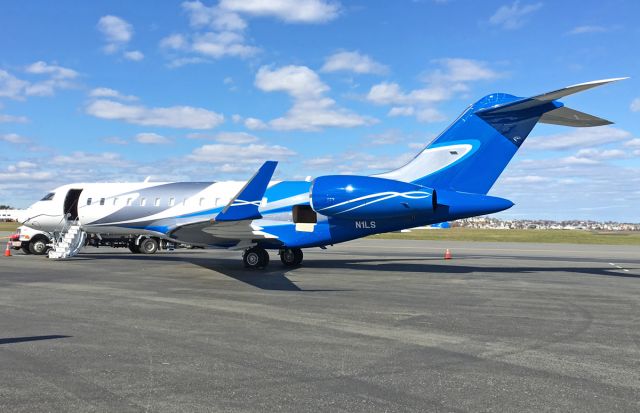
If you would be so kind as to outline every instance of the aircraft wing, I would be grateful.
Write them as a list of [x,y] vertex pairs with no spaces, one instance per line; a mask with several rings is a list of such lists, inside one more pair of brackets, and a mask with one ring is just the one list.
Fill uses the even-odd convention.
[[259,208],[269,183],[277,165],[277,161],[266,161],[222,210],[215,217],[196,223],[192,223],[179,227],[172,231],[171,236],[188,243],[203,244],[227,244],[231,247],[249,242],[256,239],[276,238],[270,234],[262,232],[262,228],[252,223],[254,220],[262,218]]

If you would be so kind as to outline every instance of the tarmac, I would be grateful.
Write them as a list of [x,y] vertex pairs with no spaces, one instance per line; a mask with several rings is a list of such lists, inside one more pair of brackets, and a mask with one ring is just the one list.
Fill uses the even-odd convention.
[[[440,411],[445,412],[640,411],[640,247],[384,240],[368,239],[305,252],[304,266],[286,271],[274,252],[267,271],[248,271],[242,268],[239,252],[211,250],[177,250],[149,256],[132,254],[124,249],[87,248],[75,259],[59,262],[14,251],[12,257],[0,257],[0,411],[182,412],[201,411],[344,411],[353,412]],[[454,259],[443,260],[444,248],[450,248]]]

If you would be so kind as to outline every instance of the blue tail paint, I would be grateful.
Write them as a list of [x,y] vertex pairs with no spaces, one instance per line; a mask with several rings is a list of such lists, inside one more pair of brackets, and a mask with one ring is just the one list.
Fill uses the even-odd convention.
[[569,126],[585,127],[607,125],[611,122],[566,107],[556,99],[614,81],[622,79],[617,78],[584,83],[528,98],[522,98],[502,93],[495,93],[484,97],[465,110],[460,117],[410,162],[399,169],[375,176],[408,182],[432,188],[486,195],[531,131],[538,122]]

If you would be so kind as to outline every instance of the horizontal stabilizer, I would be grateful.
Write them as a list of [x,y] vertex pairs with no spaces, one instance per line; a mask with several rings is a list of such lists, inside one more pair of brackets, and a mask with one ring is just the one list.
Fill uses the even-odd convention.
[[259,219],[263,217],[259,212],[259,208],[269,183],[277,165],[277,161],[266,161],[256,173],[243,187],[238,193],[220,213],[215,217],[215,221],[235,221]]
[[602,85],[621,80],[627,79],[627,77],[615,78],[593,81],[570,86],[557,90],[545,93],[531,97],[517,100],[477,111],[478,115],[499,114],[525,110],[544,105],[557,99]]
[[561,107],[543,114],[539,121],[541,123],[577,127],[588,127],[609,125],[613,123],[607,120],[588,114],[566,107]]

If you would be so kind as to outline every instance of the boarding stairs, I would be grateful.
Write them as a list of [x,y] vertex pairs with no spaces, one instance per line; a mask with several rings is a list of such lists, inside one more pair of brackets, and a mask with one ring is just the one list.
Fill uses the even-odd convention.
[[47,255],[51,259],[61,260],[70,258],[78,254],[80,250],[84,245],[87,234],[82,228],[79,222],[77,220],[73,221],[66,221],[58,236],[53,238],[52,247]]

